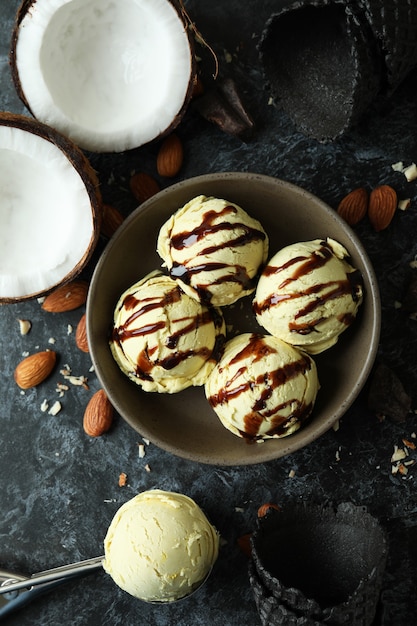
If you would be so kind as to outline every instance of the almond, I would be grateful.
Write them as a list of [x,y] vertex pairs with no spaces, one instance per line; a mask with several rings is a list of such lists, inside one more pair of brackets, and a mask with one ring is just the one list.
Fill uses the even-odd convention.
[[78,324],[76,329],[75,338],[76,345],[82,352],[88,353],[89,351],[86,324],[86,313],[81,318]]
[[88,283],[85,281],[79,280],[75,280],[58,288],[46,297],[42,305],[43,310],[53,313],[58,313],[70,311],[80,307],[86,302],[88,290]]
[[121,472],[123,473],[120,473],[118,483],[119,486],[122,487],[126,486],[127,482],[127,475],[125,472]]
[[106,238],[111,238],[112,236],[123,222],[124,218],[118,209],[113,206],[108,204],[103,204],[103,218],[101,226],[101,232]]
[[366,189],[362,187],[355,189],[345,196],[340,202],[337,208],[338,213],[349,225],[354,226],[365,217],[368,207],[368,193]]
[[20,362],[15,369],[14,374],[14,378],[17,385],[24,390],[38,385],[48,377],[54,368],[56,361],[56,353],[53,351],[42,351],[33,354],[27,357]]
[[176,176],[181,168],[183,161],[183,148],[182,143],[178,136],[174,133],[164,139],[157,156],[157,170],[159,175],[165,177],[172,177]]
[[129,183],[131,192],[139,203],[143,203],[150,198],[160,191],[160,187],[158,183],[152,176],[148,174],[143,172],[139,172],[134,174],[131,178]]
[[243,553],[248,557],[251,557],[251,543],[250,538],[251,540],[252,533],[248,533],[241,536],[237,539],[238,546]]
[[280,507],[276,504],[272,503],[265,503],[258,508],[257,516],[260,518],[265,517],[270,509],[273,509],[277,511],[280,511]]
[[392,220],[398,204],[397,195],[394,189],[388,185],[381,185],[373,190],[370,195],[368,213],[369,219],[375,231],[378,232],[388,227]]
[[105,391],[101,389],[94,394],[88,403],[84,413],[83,422],[84,431],[91,437],[97,437],[108,431],[112,424],[113,420],[114,410],[109,400]]

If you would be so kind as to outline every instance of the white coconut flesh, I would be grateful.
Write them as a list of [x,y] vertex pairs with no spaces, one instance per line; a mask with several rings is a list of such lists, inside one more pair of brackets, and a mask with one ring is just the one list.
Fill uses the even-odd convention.
[[19,128],[0,125],[0,299],[17,299],[44,292],[63,281],[84,258],[92,244],[94,229],[91,201],[82,178],[62,151],[51,142]]
[[16,45],[15,60],[21,88],[32,113],[37,119],[54,127],[77,143],[81,148],[96,152],[120,152],[148,143],[170,128],[182,109],[189,93],[193,62],[187,30],[174,7],[166,0],[36,0],[20,23]]

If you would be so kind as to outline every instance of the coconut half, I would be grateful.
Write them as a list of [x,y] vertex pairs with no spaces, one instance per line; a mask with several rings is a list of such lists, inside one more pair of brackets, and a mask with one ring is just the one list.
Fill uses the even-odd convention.
[[74,143],[56,131],[37,121],[24,116],[0,112],[0,303],[11,302],[44,295],[59,285],[72,279],[81,271],[90,258],[98,239],[101,219],[101,197],[96,176],[87,159]]
[[178,7],[167,0],[24,0],[18,11],[12,38],[10,56],[13,78],[20,97],[33,116],[68,136],[82,148],[94,152],[119,152],[139,147],[172,130],[181,120],[191,96],[195,73],[195,63],[192,40],[185,18]]

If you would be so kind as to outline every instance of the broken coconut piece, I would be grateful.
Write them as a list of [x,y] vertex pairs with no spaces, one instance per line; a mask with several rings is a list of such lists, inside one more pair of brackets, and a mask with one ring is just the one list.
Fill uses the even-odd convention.
[[24,0],[17,14],[10,53],[13,77],[19,96],[35,117],[66,134],[82,148],[95,152],[119,152],[135,148],[147,143],[176,126],[181,119],[192,93],[195,71],[195,62],[191,35],[181,14],[174,4],[166,0],[125,0],[119,3],[112,0]]
[[91,256],[98,239],[101,219],[101,198],[96,175],[84,154],[74,143],[44,124],[25,116],[0,112],[0,303],[17,301],[43,295],[61,284],[75,277],[83,268]]
[[195,99],[194,106],[201,116],[219,127],[222,131],[245,140],[249,139],[254,129],[254,122],[251,116],[247,110],[234,79],[227,77],[217,79],[210,88],[202,95]]

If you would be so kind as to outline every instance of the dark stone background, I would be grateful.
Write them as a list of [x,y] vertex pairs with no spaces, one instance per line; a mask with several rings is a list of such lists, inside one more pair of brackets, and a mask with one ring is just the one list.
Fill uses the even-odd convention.
[[[60,587],[4,621],[8,626],[65,625],[230,625],[253,626],[259,622],[247,575],[247,561],[236,540],[255,527],[258,506],[265,502],[350,502],[368,507],[388,531],[390,551],[384,582],[382,609],[376,624],[387,626],[415,623],[417,578],[417,469],[411,465],[407,477],[391,474],[391,457],[394,446],[411,437],[417,426],[413,409],[402,424],[388,418],[381,422],[367,407],[367,388],[341,421],[339,430],[331,431],[306,448],[284,459],[249,467],[211,467],[180,459],[150,444],[143,460],[137,455],[140,436],[119,418],[108,435],[92,440],[82,431],[82,417],[87,400],[100,387],[88,357],[75,347],[74,333],[68,334],[68,324],[75,328],[84,310],[58,315],[43,313],[37,301],[0,307],[0,511],[0,567],[30,573],[103,553],[102,540],[115,510],[139,491],[155,487],[188,493],[204,508],[224,539],[217,565],[205,587],[193,597],[177,605],[156,607],[131,598],[100,572]],[[376,102],[359,127],[334,144],[322,145],[298,133],[287,116],[269,104],[256,49],[262,29],[277,3],[271,0],[243,3],[237,0],[188,0],[187,9],[220,58],[221,66],[237,80],[256,122],[255,136],[247,144],[222,132],[190,109],[178,130],[184,144],[186,162],[175,180],[160,180],[162,187],[193,175],[222,171],[252,171],[285,179],[306,188],[334,207],[347,192],[361,184],[371,189],[381,183],[391,184],[401,197],[411,197],[411,209],[397,213],[388,229],[376,235],[366,220],[356,229],[373,261],[380,285],[382,304],[382,331],[378,357],[395,371],[412,397],[412,409],[417,408],[416,375],[417,323],[395,304],[403,299],[412,271],[410,264],[417,253],[417,182],[407,183],[403,175],[392,171],[391,164],[401,160],[408,164],[417,159],[416,72],[411,74],[388,102]],[[52,337],[62,365],[68,362],[74,375],[88,376],[90,390],[72,386],[62,399],[63,409],[56,417],[40,412],[42,400],[55,401],[59,370],[40,387],[22,393],[13,382],[13,371],[25,351],[48,348]],[[129,176],[135,171],[154,173],[158,143],[131,152],[112,156],[90,156],[99,176],[105,201],[114,204],[127,216],[137,205],[128,188]],[[0,108],[25,113],[12,85],[7,58],[12,24],[19,0],[0,0]],[[20,336],[17,318],[30,319],[33,325],[29,336]],[[117,478],[122,470],[128,474],[128,485],[120,489]],[[101,239],[95,260],[107,242]],[[86,270],[87,277],[93,269],[94,260]],[[411,452],[409,459],[417,459],[417,452]]]

